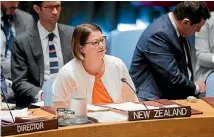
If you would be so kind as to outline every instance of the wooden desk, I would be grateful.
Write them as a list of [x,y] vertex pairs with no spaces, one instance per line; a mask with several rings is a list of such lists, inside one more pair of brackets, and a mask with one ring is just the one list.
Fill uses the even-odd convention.
[[[188,105],[195,109],[203,111],[203,114],[197,115],[192,115],[191,117],[185,118],[162,119],[145,121],[131,121],[133,122],[127,121],[122,122],[106,123],[101,123],[82,125],[72,126],[60,128],[56,130],[51,130],[31,133],[18,135],[13,137],[71,137],[106,137],[110,136],[115,137],[188,137],[214,137],[214,108],[213,108],[205,102],[203,100],[199,100],[195,103],[189,103],[185,100],[178,100],[174,102],[176,102],[184,105]],[[39,109],[34,109],[34,115],[38,115],[53,116],[45,111]]]

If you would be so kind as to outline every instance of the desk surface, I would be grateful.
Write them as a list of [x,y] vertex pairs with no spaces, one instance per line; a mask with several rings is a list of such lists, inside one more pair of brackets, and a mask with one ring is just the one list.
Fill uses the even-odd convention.
[[[185,100],[176,100],[175,102],[179,103],[186,106],[190,106],[193,108],[203,112],[203,114],[195,115],[190,116],[192,117],[183,118],[161,119],[152,120],[136,121],[125,121],[121,122],[101,123],[80,125],[65,127],[60,128],[55,130],[50,130],[18,135],[13,137],[65,137],[69,136],[76,137],[105,137],[109,136],[116,137],[144,137],[142,136],[149,137],[187,137],[185,136],[192,137],[214,137],[214,108],[202,100],[198,99],[196,103],[190,103]],[[34,109],[34,115],[41,116],[52,117],[53,115],[40,109]]]

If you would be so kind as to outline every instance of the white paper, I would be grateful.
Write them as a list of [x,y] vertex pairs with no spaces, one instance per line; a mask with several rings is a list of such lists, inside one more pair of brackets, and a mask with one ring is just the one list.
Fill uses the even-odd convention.
[[102,105],[105,106],[116,109],[126,111],[142,110],[147,110],[148,107],[148,109],[157,109],[160,107],[147,106],[147,108],[143,105],[144,104],[138,104],[131,102],[127,102],[123,103],[117,104],[112,104]]
[[[14,104],[8,103],[6,104],[5,102],[1,102],[1,109],[4,110],[8,110],[8,107],[9,106],[10,110],[11,109],[15,108],[16,104]],[[9,105],[7,106],[7,105],[7,104]]]
[[44,101],[39,101],[41,102],[31,103],[31,105],[38,106],[44,106]]
[[126,121],[128,120],[128,116],[126,115],[120,114],[115,112],[109,111],[104,111],[100,112],[91,112],[87,114],[89,116],[94,118],[98,120],[98,122],[115,122],[122,121]]
[[107,108],[93,105],[89,104],[87,104],[87,110],[96,111],[106,111],[111,109],[109,108]]
[[212,61],[214,64],[214,54],[212,57]]
[[174,105],[166,105],[163,107],[170,108],[179,107],[181,107],[176,104],[172,104]]
[[0,111],[0,114],[1,118],[0,119],[3,120],[10,122],[13,122],[12,115],[15,121],[15,117],[21,117],[28,116],[29,112],[28,114],[27,110],[28,112],[28,108],[23,108],[25,109],[17,110],[11,110],[12,116],[11,115],[9,111],[9,110],[4,111]]

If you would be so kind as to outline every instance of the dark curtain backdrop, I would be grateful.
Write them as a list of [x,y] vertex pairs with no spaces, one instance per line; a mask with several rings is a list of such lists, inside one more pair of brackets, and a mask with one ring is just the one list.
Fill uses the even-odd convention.
[[[81,23],[88,22],[93,22],[101,26],[102,29],[107,33],[117,28],[118,23],[134,24],[136,23],[136,19],[140,19],[145,22],[150,23],[155,19],[160,16],[174,9],[175,5],[179,3],[178,1],[123,1],[62,1],[62,10],[61,15],[59,21],[61,23],[70,25],[75,26]],[[33,4],[33,1],[21,1],[20,4],[19,8],[32,14],[35,15],[32,8]],[[214,9],[214,2],[210,1],[211,2],[206,2],[211,11]]]
[[[104,31],[109,32],[117,28],[118,23],[136,24],[135,23],[138,18],[143,20],[146,18],[146,22],[151,22],[156,18],[165,13],[168,12],[171,7],[162,7],[158,5],[150,6],[136,5],[136,2],[122,1],[103,1],[105,2],[99,1],[62,1],[62,10],[59,22],[62,23],[74,26],[84,22],[92,22],[96,23],[101,26]],[[32,8],[33,5],[33,1],[21,1],[20,4],[19,8],[34,15],[35,15]]]

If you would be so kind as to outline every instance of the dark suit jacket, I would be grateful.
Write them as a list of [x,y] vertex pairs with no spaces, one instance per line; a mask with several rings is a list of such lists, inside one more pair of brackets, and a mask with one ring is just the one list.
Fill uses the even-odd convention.
[[4,72],[2,72],[3,70],[1,65],[1,95],[3,96],[4,100],[8,97],[6,96],[7,94],[7,86],[5,80],[5,78],[2,73]]
[[34,21],[32,16],[30,14],[18,9],[16,9],[14,15],[13,14],[14,24],[15,28],[16,36],[24,32],[28,29],[32,27],[34,25]]
[[[22,34],[15,38],[13,47],[12,52],[12,67],[11,72],[12,70],[12,79],[13,83],[12,87],[15,94],[16,102],[17,105],[22,106],[27,106],[31,103],[36,101],[34,97],[38,94],[39,91],[43,85],[44,77],[44,59],[41,42],[38,30],[37,25],[36,25],[30,29],[26,32]],[[64,64],[71,60],[72,59],[71,48],[71,39],[73,31],[73,28],[65,25],[59,24],[58,25],[59,33],[64,63]]]
[[[138,94],[138,98],[145,100],[152,100],[164,98],[169,99],[180,99],[185,98],[190,95],[194,95],[195,89],[196,88],[194,82],[189,80],[185,74],[188,74],[185,59],[185,55],[183,54],[179,40],[175,30],[167,14],[157,19],[144,31],[139,40],[136,47],[131,64],[130,73],[136,87]],[[191,72],[193,68],[190,66]]]

